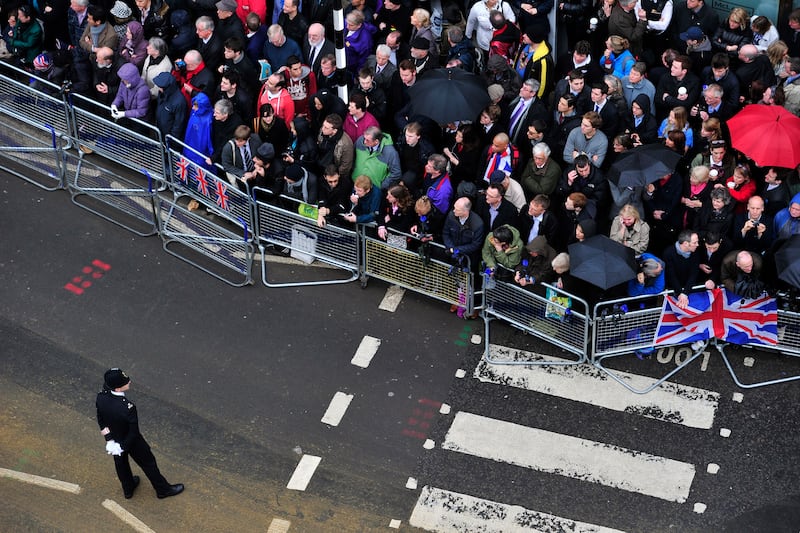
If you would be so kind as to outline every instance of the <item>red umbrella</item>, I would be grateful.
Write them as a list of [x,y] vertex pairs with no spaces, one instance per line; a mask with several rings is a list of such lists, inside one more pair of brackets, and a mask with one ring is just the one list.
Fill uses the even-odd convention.
[[773,166],[787,168],[793,168],[800,164],[800,119],[781,106],[775,105],[752,104],[745,107],[727,122],[731,136],[732,146],[746,155],[761,167],[768,167]]

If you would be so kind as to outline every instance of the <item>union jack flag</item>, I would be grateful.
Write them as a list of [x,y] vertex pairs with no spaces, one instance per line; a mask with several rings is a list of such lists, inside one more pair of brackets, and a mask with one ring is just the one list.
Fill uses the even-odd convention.
[[208,187],[208,181],[205,172],[202,168],[198,167],[196,171],[195,177],[197,181],[197,190],[205,196],[209,196]]
[[227,193],[227,187],[221,180],[217,180],[216,185],[216,203],[220,208],[225,210],[229,210],[229,199]]
[[678,307],[676,298],[669,296],[665,297],[664,305],[654,340],[654,345],[665,345],[687,343],[715,338],[736,344],[755,344],[776,345],[778,341],[777,336],[777,305],[775,299],[768,296],[763,296],[756,299],[744,299],[723,289],[714,289],[709,291],[689,294],[689,304],[684,310]]
[[189,161],[182,157],[176,162],[176,166],[178,171],[178,175],[179,179],[185,183],[188,181],[188,172],[190,165]]

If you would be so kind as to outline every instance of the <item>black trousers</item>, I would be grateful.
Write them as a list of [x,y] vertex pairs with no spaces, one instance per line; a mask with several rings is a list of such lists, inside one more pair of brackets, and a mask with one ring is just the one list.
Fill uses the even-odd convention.
[[157,494],[164,494],[172,487],[160,472],[156,460],[144,438],[141,438],[136,440],[130,450],[124,452],[119,456],[113,456],[115,464],[116,472],[121,483],[124,493],[131,493],[134,489],[133,475],[130,466],[129,457],[133,459],[140,467],[151,483]]

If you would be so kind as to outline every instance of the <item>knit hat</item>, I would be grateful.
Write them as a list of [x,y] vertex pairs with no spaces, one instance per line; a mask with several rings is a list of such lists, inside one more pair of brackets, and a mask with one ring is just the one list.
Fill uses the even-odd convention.
[[52,65],[52,61],[48,54],[43,53],[36,56],[33,62],[34,68],[38,70],[47,70]]
[[416,37],[410,44],[411,48],[422,50],[430,50],[430,40],[425,37]]
[[494,102],[500,99],[504,96],[505,92],[503,87],[499,84],[493,84],[488,87],[487,91],[491,100]]
[[256,151],[256,156],[265,162],[270,162],[274,159],[275,155],[275,151],[274,146],[270,143],[266,142],[262,143]]
[[491,173],[489,177],[490,183],[503,183],[507,175],[504,171],[500,170],[496,170]]
[[532,25],[525,29],[524,34],[530,39],[532,43],[541,43],[546,39],[547,35],[540,27]]
[[170,73],[166,72],[161,72],[153,78],[153,82],[157,87],[164,88],[168,87],[174,78]]
[[106,387],[112,390],[125,386],[130,382],[130,379],[125,372],[118,368],[114,368],[107,370],[104,376],[104,380]]
[[110,11],[110,14],[119,19],[124,19],[129,17],[132,15],[132,11],[130,7],[121,0],[116,0],[116,1]]
[[291,164],[286,168],[285,173],[286,178],[293,182],[299,181],[303,178],[304,174],[303,169],[300,165],[295,164]]

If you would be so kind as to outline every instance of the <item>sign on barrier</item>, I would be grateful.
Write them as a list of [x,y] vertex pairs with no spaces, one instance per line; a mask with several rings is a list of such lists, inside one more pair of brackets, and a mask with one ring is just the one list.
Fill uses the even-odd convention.
[[[545,288],[559,296],[554,298],[547,298],[512,283],[493,280],[484,284],[484,296],[485,348],[484,357],[488,362],[497,364],[559,365],[584,363],[587,359],[590,320],[586,312],[588,305],[582,299],[551,286]],[[494,360],[490,358],[490,322],[495,319],[500,319],[525,332],[547,341],[577,356],[577,360],[557,361],[518,361]]]
[[379,239],[367,236],[362,229],[361,236],[363,251],[363,261],[362,272],[365,282],[367,276],[385,281],[438,300],[464,307],[467,314],[472,313],[474,306],[474,294],[472,276],[469,270],[469,260],[466,256],[460,265],[452,265],[430,257],[428,252],[434,248],[444,250],[443,246],[431,242],[425,245],[427,250],[422,253],[400,248]]
[[[342,283],[354,281],[359,278],[359,243],[356,231],[329,224],[322,228],[318,227],[315,220],[299,214],[297,208],[292,211],[258,200],[256,205],[257,235],[262,258],[262,280],[265,285],[271,287],[299,286],[304,285]],[[291,250],[294,256],[301,255],[306,256],[309,261],[318,260],[351,273],[349,277],[345,279],[276,283],[268,281],[265,257],[265,245],[274,245]],[[279,199],[291,206],[294,202],[291,199],[282,197]],[[269,193],[256,188],[256,192]]]
[[164,147],[159,130],[155,126],[136,119],[126,119],[128,125],[123,125],[104,117],[110,117],[111,108],[78,95],[71,95],[72,107],[73,134],[76,145],[90,148],[99,154],[137,172],[144,170],[155,180],[166,181]]
[[255,226],[253,219],[253,201],[248,194],[231,185],[228,181],[196,163],[175,148],[181,147],[203,157],[197,152],[169,136],[168,158],[171,177],[171,185],[176,199],[182,196],[187,196],[195,200],[218,215],[243,229],[248,228],[250,232]]
[[[254,249],[249,240],[217,225],[204,216],[196,214],[171,201],[161,199],[158,208],[161,235],[164,250],[211,275],[233,286],[241,287],[252,283],[252,265]],[[231,277],[232,271],[237,277]],[[249,231],[245,227],[245,235]]]
[[140,236],[156,235],[158,228],[155,201],[157,194],[152,183],[148,182],[144,185],[136,182],[96,163],[71,154],[66,154],[65,165],[67,170],[74,169],[72,181],[68,184],[73,203]]

